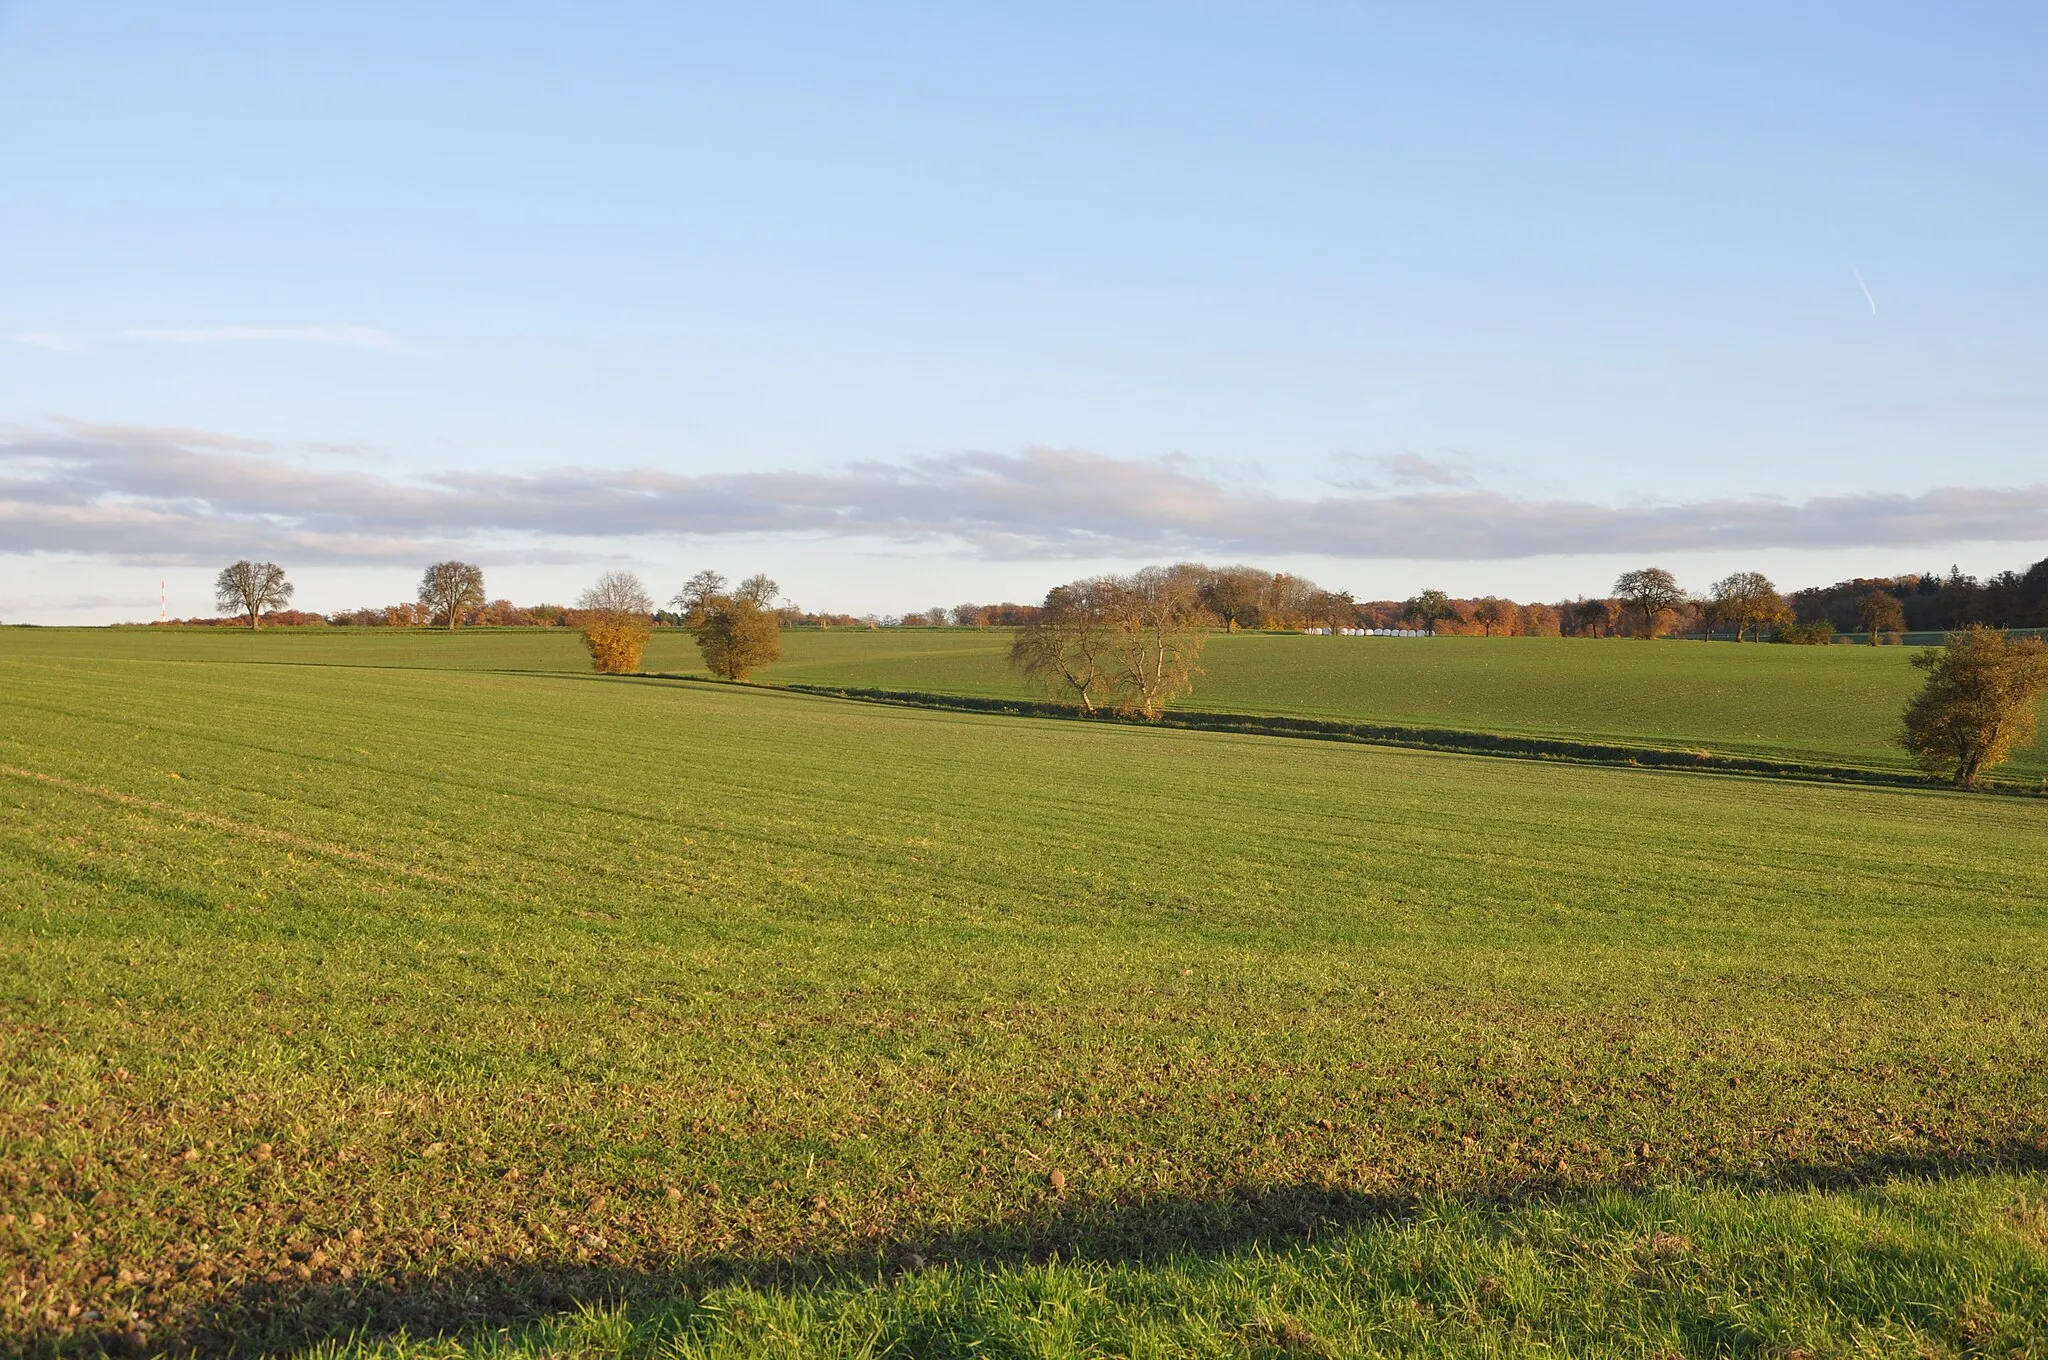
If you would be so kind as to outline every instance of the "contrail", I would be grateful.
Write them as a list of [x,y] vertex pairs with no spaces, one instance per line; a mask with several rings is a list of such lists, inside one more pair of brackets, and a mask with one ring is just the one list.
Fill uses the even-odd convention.
[[1877,315],[1878,307],[1868,287],[1856,266],[1850,261],[1851,269],[1869,304],[1872,315]]

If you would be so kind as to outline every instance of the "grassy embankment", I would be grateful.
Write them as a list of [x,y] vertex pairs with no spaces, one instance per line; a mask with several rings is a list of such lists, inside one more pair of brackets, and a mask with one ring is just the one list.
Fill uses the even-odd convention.
[[[33,1345],[149,1319],[152,1339],[267,1347],[444,1330],[476,1348],[671,1347],[684,1353],[1337,1353],[1940,1353],[2048,1345],[2047,876],[2038,803],[1499,761],[1361,747],[946,714],[575,674],[572,639],[0,635],[0,1335]],[[577,1318],[572,1301],[609,1295],[617,1308]]]

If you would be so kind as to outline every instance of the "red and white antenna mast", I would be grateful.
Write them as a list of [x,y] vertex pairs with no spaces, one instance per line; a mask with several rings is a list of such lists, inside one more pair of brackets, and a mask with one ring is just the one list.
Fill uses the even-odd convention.
[[160,579],[160,623],[167,622],[167,581]]

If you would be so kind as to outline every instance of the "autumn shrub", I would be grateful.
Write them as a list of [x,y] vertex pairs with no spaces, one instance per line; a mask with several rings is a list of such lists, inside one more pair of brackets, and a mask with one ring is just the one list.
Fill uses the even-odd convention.
[[651,637],[652,602],[640,580],[630,572],[609,572],[579,597],[576,622],[598,672],[613,674],[638,672],[644,648]]
[[2004,762],[2015,746],[2032,739],[2036,728],[2036,705],[2048,686],[2048,649],[2039,638],[2013,638],[1998,630],[1972,626],[1949,635],[1943,647],[1919,652],[1911,659],[1915,667],[1927,673],[1927,682],[1904,711],[1901,741],[1926,771],[1951,777],[1958,787],[1972,787],[1982,772]]
[[640,671],[644,648],[651,636],[651,627],[642,619],[628,616],[594,618],[586,621],[582,629],[582,638],[591,655],[595,671],[609,674],[632,673]]
[[1824,617],[1805,623],[1787,623],[1780,626],[1773,632],[1771,640],[1776,643],[1798,645],[1828,645],[1834,641],[1834,628],[1832,622]]

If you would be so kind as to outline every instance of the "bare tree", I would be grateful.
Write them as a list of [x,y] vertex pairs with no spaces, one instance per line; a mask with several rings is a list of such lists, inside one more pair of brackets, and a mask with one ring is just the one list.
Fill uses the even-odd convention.
[[1675,610],[1686,598],[1671,573],[1661,568],[1649,567],[1624,573],[1615,581],[1615,594],[1642,614],[1644,622],[1641,636],[1647,639],[1656,637],[1662,628],[1661,617]]
[[425,570],[418,592],[418,602],[438,617],[444,617],[449,631],[456,629],[464,617],[482,608],[486,602],[483,572],[479,566],[451,560],[433,564]]
[[2036,704],[2048,687],[2048,649],[2039,638],[2012,638],[1997,630],[1973,624],[1948,636],[1942,648],[1925,650],[1912,657],[1913,665],[1929,674],[1924,687],[1905,709],[1901,742],[1925,770],[1950,775],[1957,787],[1973,787],[1982,772],[2004,761],[2018,742],[2030,739],[2036,726]]
[[1055,694],[1072,694],[1089,713],[1105,702],[1122,711],[1156,719],[1173,699],[1191,690],[1210,618],[1202,598],[1202,577],[1192,569],[1151,567],[1129,576],[1100,576],[1058,587],[1048,594],[1037,618],[1020,629],[1012,647],[1011,663]]
[[704,601],[724,593],[728,582],[721,574],[706,568],[693,575],[669,602],[684,614],[686,623],[693,625],[698,622]]
[[1111,682],[1122,709],[1155,720],[1172,700],[1192,690],[1209,620],[1194,576],[1173,568],[1148,567],[1130,576],[1115,579],[1109,598],[1112,628],[1111,652],[1117,663]]
[[732,593],[733,598],[746,600],[760,610],[767,611],[772,609],[779,594],[779,584],[762,573],[756,573],[740,582]]
[[583,610],[609,616],[646,616],[652,614],[654,605],[643,584],[635,574],[627,571],[613,571],[605,574],[579,597],[578,607]]
[[215,587],[218,612],[245,614],[252,630],[259,628],[262,613],[276,611],[288,603],[295,591],[282,568],[273,563],[242,560],[222,569],[217,577]]
[[1019,629],[1011,647],[1010,664],[1055,695],[1070,694],[1090,713],[1096,711],[1097,698],[1107,698],[1111,685],[1108,613],[1103,597],[1109,592],[1102,577],[1058,586],[1048,593],[1037,617]]

